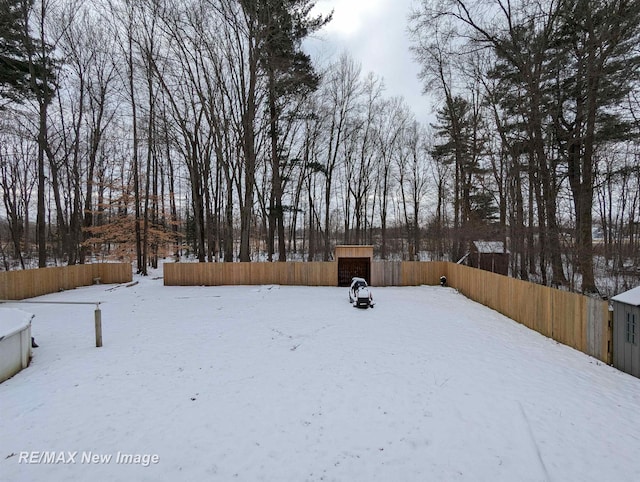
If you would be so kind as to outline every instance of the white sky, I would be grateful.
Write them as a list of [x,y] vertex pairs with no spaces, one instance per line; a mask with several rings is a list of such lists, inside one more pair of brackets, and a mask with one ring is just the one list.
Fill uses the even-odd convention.
[[407,30],[409,12],[413,0],[318,0],[314,11],[320,14],[334,10],[333,20],[316,36],[320,38],[313,42],[314,60],[321,65],[336,58],[341,52],[346,51],[357,61],[362,64],[363,74],[373,72],[384,79],[387,97],[402,96],[412,108],[417,119],[421,121],[431,121],[431,104],[428,98],[422,94],[422,85],[418,78],[419,66],[415,63],[409,50],[410,42]]

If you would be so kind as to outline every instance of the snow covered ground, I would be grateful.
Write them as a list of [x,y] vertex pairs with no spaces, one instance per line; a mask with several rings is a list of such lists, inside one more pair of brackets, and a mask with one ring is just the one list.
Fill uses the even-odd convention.
[[77,305],[4,305],[35,313],[32,330],[38,344],[31,366],[0,386],[0,479],[10,481],[242,480],[247,481],[392,481],[457,480],[480,481],[640,481],[640,381],[529,330],[445,287],[374,288],[376,309],[357,310],[347,302],[347,288],[258,286],[230,287],[163,287],[161,279],[140,279],[136,286],[99,285],[45,296],[38,300],[73,301],[101,301],[104,347],[95,348],[93,307]]

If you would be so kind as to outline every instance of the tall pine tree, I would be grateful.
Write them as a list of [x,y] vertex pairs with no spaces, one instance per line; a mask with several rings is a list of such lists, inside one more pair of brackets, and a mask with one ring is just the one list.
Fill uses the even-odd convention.
[[302,50],[301,44],[304,39],[331,21],[331,16],[312,16],[311,11],[315,5],[314,0],[242,0],[243,9],[256,22],[260,35],[259,44],[260,66],[266,78],[268,108],[270,125],[272,186],[269,214],[269,257],[271,261],[274,250],[274,241],[276,230],[278,235],[279,261],[286,261],[285,235],[284,229],[283,182],[281,170],[285,161],[280,144],[280,133],[278,125],[286,105],[292,97],[302,95],[315,90],[318,86],[319,78],[313,67],[310,56]]
[[39,82],[34,83],[32,77],[40,78],[43,71],[42,62],[34,62],[32,57],[30,66],[29,51],[30,47],[38,48],[38,40],[30,37],[25,12],[30,10],[33,5],[33,0],[0,0],[0,97],[13,101],[20,101],[34,92],[34,87],[39,86]]
[[0,0],[0,96],[16,101],[30,89],[29,70],[29,62],[24,41],[25,31],[22,10],[22,0]]

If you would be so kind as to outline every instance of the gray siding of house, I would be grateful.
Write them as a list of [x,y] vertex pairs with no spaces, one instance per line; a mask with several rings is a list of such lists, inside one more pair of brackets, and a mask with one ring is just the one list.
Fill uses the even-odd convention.
[[[640,378],[640,307],[633,306],[628,304],[613,301],[614,314],[613,333],[613,366],[620,370]],[[636,328],[635,339],[635,343],[632,343],[627,340],[627,313],[635,314]]]

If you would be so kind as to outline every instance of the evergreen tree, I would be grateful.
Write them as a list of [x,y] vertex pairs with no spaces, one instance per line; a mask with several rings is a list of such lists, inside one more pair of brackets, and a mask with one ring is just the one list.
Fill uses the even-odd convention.
[[0,0],[0,97],[13,101],[19,101],[33,93],[34,87],[38,88],[40,82],[32,82],[32,75],[37,79],[42,77],[43,69],[43,62],[38,62],[30,59],[29,52],[30,48],[38,49],[38,40],[30,37],[26,23],[27,16],[25,12],[30,10],[33,4],[33,0]]
[[29,61],[24,41],[25,31],[21,0],[0,0],[0,96],[16,101],[30,89],[29,70]]
[[278,234],[279,261],[286,261],[284,221],[285,206],[281,203],[284,189],[281,171],[285,162],[280,143],[279,121],[288,102],[295,96],[302,96],[317,89],[319,78],[311,62],[310,56],[301,49],[302,40],[328,23],[332,16],[311,16],[311,11],[315,5],[314,0],[241,0],[244,11],[253,19],[260,33],[258,46],[261,66],[266,78],[268,107],[270,124],[272,188],[269,210],[269,257],[271,261],[274,250],[274,241],[276,229]]
[[567,174],[573,197],[576,222],[575,237],[576,265],[582,275],[582,292],[597,292],[594,275],[592,234],[594,193],[597,151],[609,143],[630,138],[631,123],[625,120],[620,107],[640,79],[640,55],[637,48],[640,37],[640,2],[631,0],[580,0],[562,4],[556,37],[556,47],[550,67],[555,76],[555,107],[551,112],[554,122],[556,141],[562,160],[567,164]]
[[484,217],[492,214],[486,207],[482,197],[482,191],[477,186],[477,176],[484,173],[479,164],[479,155],[482,149],[482,140],[476,136],[478,125],[482,120],[473,109],[469,101],[461,97],[457,96],[450,99],[447,103],[437,114],[437,124],[433,125],[436,130],[437,136],[442,142],[435,145],[432,151],[432,155],[436,161],[444,164],[451,164],[454,168],[454,229],[457,233],[457,237],[454,247],[453,258],[459,259],[466,251],[468,238],[475,235],[472,231],[479,221],[483,223],[490,220]]

